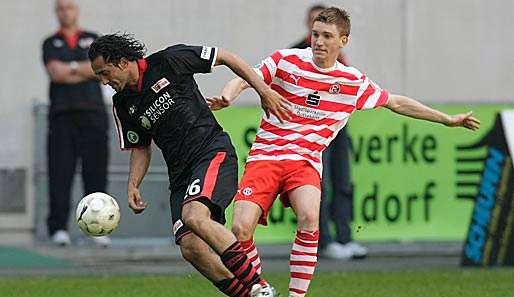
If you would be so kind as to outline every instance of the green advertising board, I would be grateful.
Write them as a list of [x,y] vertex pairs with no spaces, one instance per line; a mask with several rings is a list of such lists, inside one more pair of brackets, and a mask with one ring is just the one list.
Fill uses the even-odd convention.
[[[476,163],[459,162],[459,160],[479,157],[485,154],[485,148],[474,150],[459,150],[459,146],[468,146],[481,140],[492,127],[497,113],[501,110],[514,108],[512,105],[471,105],[470,106],[454,105],[438,105],[434,107],[448,113],[456,113],[473,110],[475,116],[481,120],[482,126],[479,131],[473,132],[460,128],[450,128],[437,124],[412,119],[394,114],[386,109],[357,112],[352,116],[348,124],[348,130],[352,140],[351,151],[351,173],[354,186],[354,219],[352,225],[354,239],[367,241],[388,240],[463,240],[466,235],[474,202],[472,194],[467,192],[466,186],[479,183],[481,168],[474,168]],[[245,158],[253,141],[260,121],[261,111],[258,107],[233,107],[216,113],[218,120],[231,137],[239,156],[240,176],[243,172]],[[268,227],[258,227],[255,237],[258,242],[287,242],[293,239],[296,230],[294,216],[290,209],[284,210],[277,200],[270,214]],[[231,217],[230,209],[226,216]]]

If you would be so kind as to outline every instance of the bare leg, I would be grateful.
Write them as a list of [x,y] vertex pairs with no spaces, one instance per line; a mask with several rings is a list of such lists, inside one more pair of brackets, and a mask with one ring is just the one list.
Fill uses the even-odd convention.
[[236,201],[234,205],[233,216],[232,231],[235,235],[238,240],[242,241],[251,239],[255,231],[258,222],[258,218],[262,215],[262,209],[256,204],[252,202],[248,201],[240,200],[241,201]]
[[242,201],[236,201],[234,205],[232,231],[243,247],[253,266],[260,275],[261,273],[261,261],[257,249],[253,240],[253,235],[257,226],[258,220],[262,213],[262,209],[255,203],[248,201],[240,200]]
[[217,222],[211,219],[211,213],[209,208],[204,204],[198,201],[191,201],[183,206],[182,213],[182,219],[189,229],[204,241],[219,255],[224,266],[231,272],[248,288],[252,288],[252,286],[263,282],[256,270],[252,265],[243,248],[233,233]]
[[228,296],[247,296],[250,290],[227,269],[222,262],[219,256],[210,249],[208,245],[194,233],[190,233],[182,238],[180,241],[180,247],[183,257],[190,263],[203,275],[208,279],[222,292]]
[[205,242],[199,237],[193,233],[189,233],[180,240],[180,248],[183,258],[193,265],[200,273],[213,282],[218,282],[224,279],[229,279],[233,277],[233,275],[224,265],[217,254],[213,252]]
[[220,255],[237,240],[234,234],[221,224],[215,221],[210,218],[211,214],[209,208],[202,203],[197,201],[193,201],[184,205],[182,211],[182,216],[185,223],[194,233],[202,239],[219,255]]
[[288,196],[292,207],[296,215],[298,223],[297,228],[301,230],[310,231],[317,231],[319,227],[319,214],[321,197],[321,193],[319,189],[314,186],[310,185],[304,185],[288,192]]

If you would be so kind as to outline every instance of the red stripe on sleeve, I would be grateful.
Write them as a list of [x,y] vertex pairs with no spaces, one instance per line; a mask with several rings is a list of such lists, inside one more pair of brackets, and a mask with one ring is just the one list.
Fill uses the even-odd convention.
[[268,68],[264,63],[259,69],[260,72],[262,73],[264,82],[268,85],[270,85],[272,81],[271,73],[270,72]]
[[358,110],[361,110],[365,104],[367,100],[376,90],[371,83],[370,83],[367,88],[359,98],[358,98],[356,107],[357,107]]
[[384,106],[387,104],[389,98],[389,94],[386,90],[382,90],[379,98],[375,107]]
[[273,60],[276,66],[277,64],[278,66],[279,61],[284,57],[279,53],[281,52],[277,51],[270,56]]

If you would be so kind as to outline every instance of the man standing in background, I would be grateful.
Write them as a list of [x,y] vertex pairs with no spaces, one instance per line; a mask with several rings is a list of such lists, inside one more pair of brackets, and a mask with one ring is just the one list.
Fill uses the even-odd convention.
[[[367,256],[367,248],[352,240],[350,224],[352,219],[353,201],[353,194],[350,171],[350,161],[349,146],[350,140],[345,126],[337,135],[327,148],[323,154],[323,161],[322,197],[320,210],[319,249],[320,256],[328,258],[343,260],[354,258],[363,258]],[[307,34],[302,40],[290,47],[294,48],[307,48],[311,46],[311,31],[314,20],[326,7],[320,4],[311,6],[307,13],[306,18]],[[341,63],[346,66],[349,65],[346,57],[341,50],[337,59]],[[330,221],[333,221],[336,228],[336,236],[333,238],[330,231]]]
[[[49,126],[47,148],[49,184],[49,214],[47,220],[48,231],[54,244],[67,247],[71,242],[67,229],[70,207],[71,191],[77,160],[81,159],[82,176],[85,195],[96,191],[105,192],[107,180],[108,142],[107,132],[108,128],[107,116],[100,86],[90,66],[87,53],[92,42],[97,38],[97,34],[80,29],[77,23],[78,19],[79,9],[74,0],[57,0],[55,4],[56,14],[60,27],[58,31],[44,40],[43,45],[43,61],[51,82],[49,91],[50,105],[48,119]],[[104,246],[110,246],[112,241],[107,237],[94,237],[95,243]]]

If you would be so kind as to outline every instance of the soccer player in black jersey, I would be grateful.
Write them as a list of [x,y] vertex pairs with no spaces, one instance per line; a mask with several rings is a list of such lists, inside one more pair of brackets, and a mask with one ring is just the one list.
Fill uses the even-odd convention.
[[228,296],[274,296],[273,289],[263,281],[252,266],[240,244],[232,233],[222,225],[225,221],[224,212],[237,191],[237,157],[229,137],[222,129],[212,114],[193,77],[194,73],[209,73],[214,66],[223,64],[248,82],[260,95],[263,108],[267,113],[272,113],[282,119],[288,118],[287,108],[281,96],[266,85],[242,59],[227,51],[215,47],[174,45],[144,58],[144,44],[125,34],[112,34],[100,37],[90,46],[89,57],[94,71],[103,84],[109,84],[117,93],[113,96],[114,112],[121,149],[131,149],[128,195],[129,206],[136,214],[141,212],[147,207],[138,190],[150,163],[152,139],[161,150],[168,167],[171,193],[170,198],[174,235],[180,247],[183,257]]

